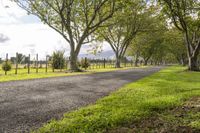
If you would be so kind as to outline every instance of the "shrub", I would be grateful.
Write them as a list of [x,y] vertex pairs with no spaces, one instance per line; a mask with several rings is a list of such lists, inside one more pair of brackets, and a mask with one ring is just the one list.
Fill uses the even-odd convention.
[[6,61],[8,62],[4,62],[2,65],[2,70],[6,71],[10,71],[12,67],[12,65],[10,61]]
[[81,59],[81,63],[80,61],[81,65],[81,67],[85,69],[87,69],[90,65],[89,61],[86,59]]
[[80,69],[81,66],[81,62],[79,61],[77,61],[77,65]]
[[51,60],[52,66],[54,69],[63,69],[65,65],[65,63],[64,52],[62,51],[55,51],[52,56]]

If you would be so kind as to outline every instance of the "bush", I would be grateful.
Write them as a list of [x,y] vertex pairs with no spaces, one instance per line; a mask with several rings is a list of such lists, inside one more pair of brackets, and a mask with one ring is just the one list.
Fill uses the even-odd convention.
[[12,67],[12,65],[10,61],[6,61],[8,62],[4,62],[2,65],[2,70],[6,71],[10,71]]
[[55,51],[52,56],[51,60],[52,66],[54,69],[63,69],[65,65],[65,63],[64,52],[62,51]]
[[79,61],[77,61],[77,65],[80,69],[81,66],[81,62]]
[[87,69],[90,65],[89,61],[86,59],[81,59],[81,60],[80,64],[82,68]]

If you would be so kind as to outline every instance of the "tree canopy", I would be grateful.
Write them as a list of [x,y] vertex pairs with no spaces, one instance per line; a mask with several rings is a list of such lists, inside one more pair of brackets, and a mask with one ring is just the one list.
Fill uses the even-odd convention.
[[200,1],[198,0],[160,0],[160,1],[163,6],[163,10],[165,14],[169,17],[171,21],[177,29],[181,31],[184,35],[187,52],[189,63],[189,70],[197,71],[199,70],[198,57],[198,56],[200,52]]
[[71,49],[70,56],[71,61],[70,62],[71,69],[74,71],[78,71],[77,61],[77,57],[80,51],[82,45],[90,42],[93,40],[92,33],[98,29],[98,28],[103,26],[105,21],[112,17],[115,11],[115,0],[50,0],[14,0],[18,5],[24,9],[29,13],[37,16],[43,22],[48,25],[53,29],[63,36],[63,38],[67,41],[70,46]]
[[150,1],[142,0],[50,0],[13,0],[22,8],[26,10],[29,13],[37,16],[43,22],[59,33],[66,41],[71,48],[70,55],[70,67],[72,71],[78,71],[77,59],[82,46],[89,42],[94,54],[101,51],[101,45],[90,43],[94,41],[98,41],[107,42],[111,47],[115,54],[116,60],[116,67],[120,67],[120,60],[124,58],[125,55],[131,55],[135,57],[135,65],[137,65],[138,59],[141,58],[146,66],[150,60],[156,64],[161,64],[168,61],[177,62],[184,65],[188,63],[189,70],[196,71],[200,70],[198,61],[200,57],[200,0],[148,0]]

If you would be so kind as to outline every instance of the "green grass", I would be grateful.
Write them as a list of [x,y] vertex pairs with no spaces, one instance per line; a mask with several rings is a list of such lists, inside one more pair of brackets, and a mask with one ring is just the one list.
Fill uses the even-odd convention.
[[[49,123],[45,125],[35,132],[48,133],[54,132],[59,133],[71,132],[88,133],[97,133],[106,132],[107,130],[129,124],[142,118],[147,117],[152,115],[156,112],[163,111],[166,109],[180,105],[183,101],[193,96],[200,96],[200,73],[183,71],[185,70],[185,68],[179,67],[170,67],[159,72],[151,76],[145,78],[134,83],[129,84],[108,96],[104,98],[99,100],[93,105],[88,106],[65,114],[62,120],[53,120]],[[193,126],[198,126],[198,123],[193,122]]]
[[18,69],[18,73],[19,74],[15,75],[15,69],[11,69],[13,70],[7,72],[7,75],[5,75],[5,72],[0,69],[0,82],[13,81],[19,80],[36,79],[42,78],[57,77],[68,76],[77,75],[86,74],[90,74],[98,72],[106,72],[118,70],[122,70],[126,69],[135,68],[133,67],[115,68],[112,68],[106,67],[108,68],[96,68],[87,70],[87,72],[79,72],[69,73],[65,73],[65,70],[59,71],[61,70],[55,70],[55,72],[52,72],[52,69],[48,69],[48,73],[45,72],[45,68],[40,68],[38,71],[38,73],[36,73],[36,69],[31,68],[30,70],[30,74],[26,73],[29,71],[26,69],[22,69],[24,68]]
[[[190,103],[190,105],[184,103],[184,104],[173,109],[167,110],[163,112],[158,113],[157,118],[157,122],[155,123],[161,123],[166,126],[162,127],[156,126],[154,126],[156,124],[153,124],[152,125],[155,129],[152,131],[158,130],[158,128],[162,128],[162,130],[165,128],[170,129],[169,132],[172,128],[173,130],[173,132],[180,132],[182,131],[177,131],[175,130],[182,128],[180,127],[185,127],[185,129],[193,129],[193,132],[200,132],[200,113],[199,111],[200,107],[196,106],[197,104],[198,106],[199,102],[197,99],[191,100],[186,101],[186,103]],[[148,129],[152,129],[154,128],[150,128]],[[184,131],[183,129],[182,132]]]

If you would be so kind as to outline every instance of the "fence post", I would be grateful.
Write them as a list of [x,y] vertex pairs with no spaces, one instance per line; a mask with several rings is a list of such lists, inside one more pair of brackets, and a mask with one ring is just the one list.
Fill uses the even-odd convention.
[[62,70],[62,61],[60,59],[60,73]]
[[47,70],[45,70],[47,74],[48,70],[48,56],[46,56],[46,68],[45,69]]
[[[84,61],[86,65],[87,60],[87,57],[85,57],[85,61]],[[85,71],[87,69],[85,66]]]
[[17,76],[18,72],[18,53],[16,53],[16,64],[15,73]]
[[131,59],[131,67],[133,67],[133,59]]
[[43,68],[42,64],[42,60],[40,60],[39,65],[40,63],[40,67],[38,68]]
[[30,53],[28,56],[28,74],[30,74]]
[[106,59],[104,57],[103,62],[103,67],[106,68]]
[[101,68],[101,66],[102,62],[101,64],[101,59],[99,59],[99,68]]
[[38,54],[36,54],[36,73],[38,73]]
[[96,69],[98,68],[97,59],[95,59],[95,63]]
[[111,68],[114,68],[115,67],[113,63],[113,59],[111,59]]
[[95,59],[93,57],[93,69],[95,69]]
[[90,70],[91,68],[91,61],[89,57],[88,59],[89,65],[88,69]]
[[54,65],[53,67],[54,62],[52,65],[52,70],[54,73]]
[[92,65],[91,69],[94,69],[95,67],[94,62],[94,58],[90,60],[92,60],[91,66]]
[[68,70],[68,62],[67,57],[65,61],[66,61],[66,70]]
[[[6,55],[6,62],[5,62],[7,66],[8,60],[8,52]],[[7,75],[7,69],[5,72],[5,75]]]

